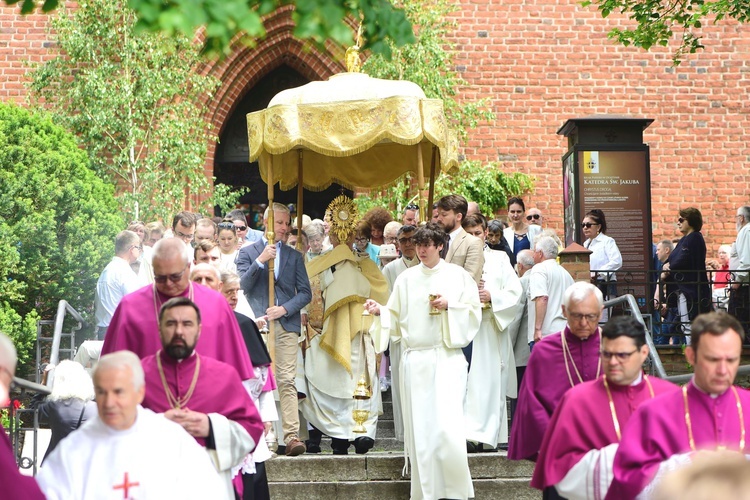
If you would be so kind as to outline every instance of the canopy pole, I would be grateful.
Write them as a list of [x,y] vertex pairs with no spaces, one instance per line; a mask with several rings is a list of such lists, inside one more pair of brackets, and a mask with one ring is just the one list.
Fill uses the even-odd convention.
[[[273,206],[274,198],[273,157],[268,163],[267,176],[268,198],[268,215],[266,225],[266,237],[268,241],[268,245],[275,246],[274,215]],[[268,289],[269,297],[268,304],[270,308],[275,305],[275,277],[274,270],[275,264],[274,259],[270,259],[266,264],[268,267]],[[274,325],[273,321],[267,320],[269,336],[268,339],[268,347],[272,365],[275,363],[275,338]],[[260,311],[256,314],[263,314],[265,311]]]
[[[417,174],[419,195],[418,197],[419,213],[425,218],[427,211],[425,204],[425,181],[422,150],[421,148],[421,144],[416,144],[417,152]],[[426,218],[422,219],[427,220]]]
[[[439,153],[437,146],[433,145],[432,150],[431,160],[430,175],[430,179],[428,199],[428,211],[433,206],[434,200],[435,183],[436,171],[437,158]],[[424,221],[427,222],[429,218],[425,218]]]
[[301,233],[302,229],[303,213],[303,151],[301,148],[298,153],[298,181],[297,204],[297,222],[298,234],[296,248],[300,251],[302,251],[302,240]]

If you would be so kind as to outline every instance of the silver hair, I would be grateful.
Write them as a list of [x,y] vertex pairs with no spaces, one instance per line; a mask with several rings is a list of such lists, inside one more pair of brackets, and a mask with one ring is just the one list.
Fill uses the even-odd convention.
[[397,235],[398,231],[402,226],[402,223],[398,221],[391,221],[386,224],[383,230],[383,234],[395,237]]
[[303,227],[303,231],[308,235],[308,239],[316,236],[325,237],[325,229],[322,221],[319,221],[319,219],[316,219],[311,222]]
[[4,367],[14,375],[17,363],[17,351],[12,341],[8,336],[1,332],[0,333],[0,367]]
[[232,283],[239,283],[240,279],[238,274],[232,271],[226,270],[221,271],[221,281],[227,286]]
[[105,370],[121,370],[127,368],[131,369],[132,381],[134,390],[137,391],[144,386],[145,382],[144,372],[140,360],[137,355],[130,351],[124,350],[107,354],[101,357],[94,369],[93,374],[94,381],[98,373]]
[[533,252],[530,250],[521,250],[516,257],[517,262],[525,267],[531,267],[535,264],[534,259]]
[[54,368],[51,392],[47,399],[51,401],[57,401],[76,398],[85,401],[93,400],[95,395],[93,383],[91,377],[81,364],[77,362],[69,360],[64,360]]
[[206,263],[200,263],[192,266],[190,273],[190,280],[193,281],[193,276],[196,271],[201,271],[206,270],[212,272],[217,280],[218,281],[223,281],[221,278],[221,274],[219,270],[214,266],[210,264]]
[[741,207],[738,210],[738,215],[742,215],[745,219],[746,223],[750,221],[750,206],[746,205]]
[[140,237],[135,232],[128,230],[124,230],[117,234],[115,241],[115,255],[121,255],[127,252],[134,246],[140,245]]
[[545,259],[552,259],[557,257],[559,250],[558,244],[552,237],[548,236],[543,236],[537,239],[536,239],[534,247],[536,251],[541,251]]
[[594,285],[588,282],[582,281],[578,281],[566,289],[563,296],[563,304],[567,310],[569,309],[571,304],[581,302],[591,295],[595,296],[600,307],[603,307],[603,296],[600,290]]

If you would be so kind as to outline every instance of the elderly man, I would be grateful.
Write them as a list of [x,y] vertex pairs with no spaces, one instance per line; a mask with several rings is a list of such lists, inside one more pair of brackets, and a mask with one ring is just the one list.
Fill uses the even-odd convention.
[[46,460],[39,473],[37,479],[48,500],[90,500],[129,498],[143,498],[230,499],[208,456],[190,435],[179,425],[140,406],[145,396],[144,375],[139,358],[133,353],[123,351],[102,356],[93,375],[98,411],[98,416],[64,439]]
[[[506,443],[508,438],[506,398],[508,386],[511,381],[515,384],[516,377],[512,346],[508,328],[514,318],[521,300],[522,287],[519,279],[514,272],[506,253],[484,247],[484,267],[479,287],[479,293],[483,312],[481,326],[474,340],[474,349],[471,368],[469,372],[465,403],[467,448],[468,452],[479,452],[486,448],[494,450],[499,443]],[[487,235],[487,221],[481,214],[473,214],[466,217],[463,222],[463,230],[485,242]]]
[[372,328],[376,350],[384,351],[392,337],[400,337],[404,354],[398,367],[404,392],[401,397],[404,412],[405,448],[411,466],[411,499],[466,499],[474,497],[463,430],[465,426],[463,403],[466,394],[467,362],[460,349],[468,344],[478,332],[481,316],[478,290],[471,276],[459,266],[445,263],[439,256],[446,239],[445,231],[436,223],[428,223],[417,230],[414,237],[421,264],[402,273],[396,281],[394,290],[385,306],[370,299],[364,304],[369,313],[377,316]]
[[601,374],[600,341],[601,334],[598,325],[603,307],[603,297],[598,288],[587,282],[577,282],[566,289],[563,295],[562,313],[568,323],[563,330],[545,337],[535,345],[531,353],[519,394],[518,403],[512,426],[508,457],[514,460],[536,460],[544,434],[554,411],[567,390],[585,381],[597,379]]
[[746,454],[746,429],[750,428],[750,391],[733,385],[740,362],[744,331],[738,320],[723,311],[700,314],[693,322],[691,330],[691,342],[684,351],[687,361],[694,369],[693,379],[680,390],[645,403],[638,408],[623,433],[621,442],[614,460],[614,477],[606,498],[615,500],[635,498],[642,491],[646,498],[657,485],[662,475],[673,469],[687,465],[697,453],[706,454],[719,450],[731,450]]
[[573,284],[573,280],[571,276],[556,260],[559,248],[554,239],[548,236],[542,236],[535,240],[534,266],[530,273],[528,293],[529,309],[529,341],[538,342],[544,337],[563,329],[565,325],[565,319],[562,312],[562,298],[565,290]]
[[145,284],[133,270],[130,265],[137,261],[143,250],[139,237],[135,232],[124,230],[115,237],[115,255],[112,260],[104,269],[97,282],[95,298],[95,314],[97,322],[96,332],[98,340],[104,340],[106,332],[116,308],[124,296],[140,288]]
[[201,344],[197,347],[199,353],[222,361],[235,367],[243,380],[253,379],[253,369],[233,312],[222,295],[215,291],[189,280],[189,263],[185,253],[185,245],[178,237],[159,240],[154,247],[153,265],[155,276],[155,282],[128,295],[121,301],[112,319],[102,350],[103,354],[125,349],[133,351],[142,358],[156,353],[162,347],[159,339],[158,316],[161,305],[172,297],[186,296],[195,302],[201,311],[203,319]]
[[[20,474],[11,444],[4,428],[0,425],[0,481],[4,498],[19,500],[44,500],[45,496],[43,495],[34,479]],[[12,341],[4,334],[0,332],[0,407],[6,407],[9,401],[9,394],[17,363],[17,353]]]
[[[299,422],[297,392],[295,384],[298,354],[298,343],[301,330],[301,309],[309,303],[312,296],[303,256],[294,249],[286,245],[290,227],[290,211],[284,204],[273,203],[273,225],[276,243],[270,246],[265,238],[241,249],[237,258],[237,269],[241,279],[241,286],[255,314],[265,314],[273,324],[275,340],[275,372],[282,414],[282,424],[287,456],[298,456],[306,451],[305,445],[299,439]],[[269,304],[269,263],[273,263],[275,304]],[[264,225],[268,227],[269,209],[264,213]]]
[[736,227],[738,234],[730,255],[730,268],[733,272],[733,276],[728,306],[728,312],[738,318],[746,330],[750,324],[750,272],[750,218],[750,206],[742,206],[737,210],[736,219]]
[[546,492],[545,498],[554,498],[556,494],[570,500],[583,500],[603,497],[612,479],[612,465],[623,431],[638,406],[662,394],[679,390],[675,384],[643,374],[642,367],[649,354],[644,326],[630,315],[612,318],[602,329],[601,355],[605,377],[580,384],[566,392],[553,415],[544,437],[531,485]]
[[531,208],[526,211],[526,218],[527,224],[531,225],[535,225],[540,227],[544,227],[544,218],[541,212],[538,208]]
[[201,333],[201,316],[198,307],[187,297],[177,297],[167,301],[160,309],[159,328],[162,347],[157,353],[141,360],[145,375],[146,391],[142,406],[159,413],[163,413],[166,418],[182,426],[208,453],[216,470],[224,481],[226,498],[233,498],[232,468],[240,465],[248,453],[253,450],[263,434],[263,426],[255,406],[234,368],[227,364],[199,354],[194,350]]

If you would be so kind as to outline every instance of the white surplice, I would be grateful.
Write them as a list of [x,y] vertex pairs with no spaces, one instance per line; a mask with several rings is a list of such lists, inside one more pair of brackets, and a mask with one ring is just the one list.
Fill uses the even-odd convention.
[[[403,414],[401,406],[399,387],[399,372],[397,368],[400,362],[401,352],[400,338],[391,338],[389,347],[391,370],[391,377],[392,383],[391,388],[394,428],[395,438],[399,441],[404,442],[404,433]],[[388,283],[389,293],[392,293],[395,282],[398,276],[406,270],[419,264],[419,260],[416,256],[411,260],[407,260],[404,256],[386,265],[382,271]]]
[[[440,498],[467,499],[474,496],[465,444],[463,402],[466,393],[467,363],[461,350],[476,336],[481,319],[481,310],[476,282],[463,268],[441,261],[431,269],[421,264],[405,271],[398,277],[387,305],[381,308],[381,316],[374,321],[372,330],[376,349],[380,352],[385,350],[391,337],[401,338],[401,357],[399,365],[399,380],[405,431],[405,452],[411,464],[411,499],[436,500]],[[449,309],[430,315],[429,294],[439,294],[447,299]]]
[[485,248],[483,273],[484,287],[490,293],[491,301],[483,311],[481,326],[473,341],[472,358],[464,407],[466,418],[466,439],[495,446],[508,440],[506,397],[509,380],[515,385],[516,373],[513,358],[513,349],[508,328],[520,306],[522,287],[519,279],[515,273],[505,252]]
[[225,488],[206,452],[180,425],[139,406],[136,422],[131,428],[121,431],[111,429],[97,417],[87,422],[60,442],[57,448],[48,456],[37,477],[38,483],[49,500],[119,500],[126,498],[135,500],[176,498],[201,500],[225,498]]

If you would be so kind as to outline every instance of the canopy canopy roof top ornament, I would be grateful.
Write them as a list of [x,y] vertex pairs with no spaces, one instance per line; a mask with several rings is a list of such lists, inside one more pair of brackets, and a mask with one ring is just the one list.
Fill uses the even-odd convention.
[[[327,81],[317,81],[280,92],[270,102],[267,109],[248,114],[249,162],[259,160],[261,176],[266,183],[278,183],[283,191],[296,186],[302,170],[302,184],[306,189],[321,190],[335,182],[349,188],[370,188],[390,184],[407,172],[430,175],[430,165],[435,162],[436,172],[457,167],[457,137],[448,127],[441,99],[427,99],[421,88],[413,82],[378,79],[358,72],[360,34],[356,45],[347,51],[347,61],[351,71],[331,76]],[[269,165],[273,167],[273,179],[268,179]],[[421,161],[417,161],[417,144],[421,149]],[[414,146],[412,155],[405,146]],[[301,160],[305,169],[298,169]],[[421,162],[422,172],[416,168]]]

